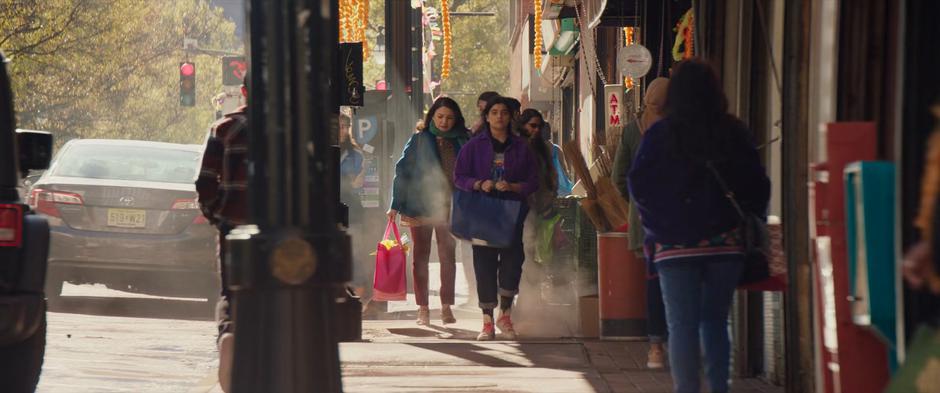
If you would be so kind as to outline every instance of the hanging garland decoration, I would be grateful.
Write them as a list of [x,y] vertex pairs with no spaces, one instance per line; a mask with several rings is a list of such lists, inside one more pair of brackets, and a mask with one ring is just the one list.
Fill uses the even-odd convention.
[[449,78],[451,69],[452,45],[452,35],[449,5],[449,0],[441,0],[443,32],[443,47],[441,73],[441,79],[442,81]]
[[362,50],[363,62],[368,61],[370,53],[369,41],[366,36],[366,32],[368,27],[369,7],[369,0],[359,0],[359,17],[360,23],[358,32],[359,40],[362,44]]
[[339,2],[340,24],[340,42],[351,42],[352,28],[353,24],[351,20],[352,8],[351,0],[342,0]]
[[542,61],[542,53],[543,39],[541,27],[542,23],[542,0],[536,0],[534,3],[534,34],[533,57],[534,66],[537,70],[541,69]]
[[694,25],[694,14],[692,9],[689,9],[680,20],[674,30],[676,33],[676,40],[672,51],[673,59],[678,62],[693,57],[694,55],[693,39],[695,26]]
[[361,42],[363,47],[363,61],[367,60],[370,52],[366,32],[368,26],[369,4],[369,0],[339,0],[339,15],[340,21],[339,40],[341,43],[356,42]]
[[[623,28],[625,39],[625,46],[629,46],[633,44],[635,39],[635,27],[625,27]],[[635,85],[634,79],[627,75],[624,79],[624,86],[626,90],[632,89]]]

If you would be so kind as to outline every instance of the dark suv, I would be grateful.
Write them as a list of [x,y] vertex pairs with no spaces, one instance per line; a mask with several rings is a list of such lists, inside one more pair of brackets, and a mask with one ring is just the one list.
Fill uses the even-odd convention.
[[11,83],[6,71],[6,58],[0,52],[0,379],[4,392],[33,392],[38,382],[44,355],[46,328],[46,306],[43,290],[46,273],[49,242],[49,227],[45,218],[33,213],[27,204],[23,202],[17,189],[21,178],[31,169],[43,169],[48,167],[51,156],[52,138],[50,134],[41,132],[16,132]]

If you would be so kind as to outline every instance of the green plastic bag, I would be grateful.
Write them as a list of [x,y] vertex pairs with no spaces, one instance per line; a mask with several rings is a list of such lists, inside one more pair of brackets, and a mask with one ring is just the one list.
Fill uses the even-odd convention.
[[558,224],[561,220],[561,214],[556,214],[548,218],[538,218],[537,237],[537,262],[543,265],[551,261],[554,255],[556,232],[561,230]]

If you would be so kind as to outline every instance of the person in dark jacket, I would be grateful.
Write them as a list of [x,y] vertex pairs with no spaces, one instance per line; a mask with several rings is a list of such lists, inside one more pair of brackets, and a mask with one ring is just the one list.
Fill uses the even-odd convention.
[[[644,98],[644,108],[641,115],[625,127],[617,150],[611,175],[622,196],[630,203],[627,178],[642,137],[646,130],[662,118],[663,111],[662,107],[668,86],[668,78],[660,77],[653,80],[647,88]],[[658,369],[665,367],[665,354],[664,345],[667,338],[667,329],[659,275],[651,268],[647,278],[647,330],[650,346],[648,353],[647,368]],[[628,218],[629,247],[641,261],[646,259],[643,247],[645,237],[636,204],[631,202]]]
[[[216,306],[216,317],[218,328],[217,342],[219,354],[218,380],[224,393],[230,391],[231,377],[233,366],[235,328],[230,309],[231,294],[227,284],[227,276],[224,262],[227,252],[225,237],[237,226],[248,223],[248,194],[247,190],[248,170],[248,150],[249,136],[247,112],[248,108],[245,104],[212,124],[205,143],[200,172],[195,181],[195,186],[201,212],[218,230],[217,262],[220,270],[221,284],[221,294]],[[248,98],[248,85],[249,77],[246,73],[241,90],[243,97]]]
[[628,176],[630,193],[638,208],[645,232],[648,257],[654,264],[660,276],[670,336],[669,357],[676,393],[700,392],[700,348],[704,348],[707,379],[711,392],[728,392],[730,353],[728,314],[734,291],[743,269],[744,258],[740,230],[741,218],[727,198],[710,166],[716,170],[746,212],[765,216],[769,198],[770,184],[747,126],[727,112],[728,104],[717,75],[707,63],[694,59],[678,63],[671,79],[665,104],[665,118],[646,131]]
[[440,295],[442,304],[441,319],[444,324],[457,322],[450,307],[454,304],[456,271],[455,242],[449,227],[449,216],[453,191],[453,172],[458,154],[469,139],[469,132],[465,126],[465,120],[457,103],[452,98],[442,97],[435,101],[427,113],[423,129],[412,136],[405,146],[401,157],[396,165],[396,174],[393,184],[393,196],[388,215],[391,220],[400,214],[403,222],[410,226],[413,240],[414,290],[419,307],[417,324],[425,325],[430,323],[428,284],[429,280],[428,264],[430,255],[432,234],[436,234],[438,252],[441,266],[441,282]]
[[[514,135],[511,129],[511,103],[505,98],[501,97],[490,101],[485,109],[485,125],[479,134],[470,140],[459,154],[454,172],[455,186],[463,191],[491,193],[497,198],[521,201],[523,206],[516,220],[516,230],[510,248],[496,248],[485,245],[473,245],[473,256],[479,302],[484,315],[484,326],[477,340],[495,340],[494,310],[498,304],[502,313],[495,324],[507,338],[514,339],[516,335],[510,316],[513,300],[518,291],[524,257],[522,240],[523,222],[528,210],[526,198],[538,189],[538,162],[524,138]],[[473,214],[484,214],[487,212],[473,212]]]

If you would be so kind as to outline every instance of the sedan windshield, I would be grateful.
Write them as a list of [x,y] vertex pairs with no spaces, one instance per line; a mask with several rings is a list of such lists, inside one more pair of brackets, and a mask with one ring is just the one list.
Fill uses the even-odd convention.
[[197,152],[176,149],[113,145],[90,145],[74,145],[64,151],[58,159],[52,174],[55,176],[140,181],[175,183],[193,183],[199,162],[200,156]]

